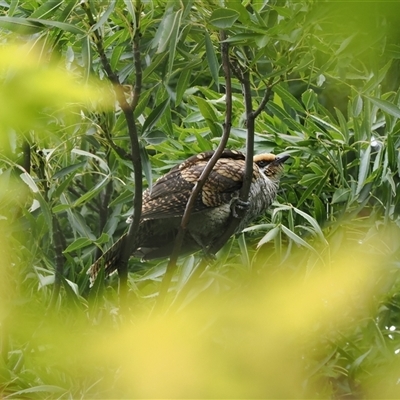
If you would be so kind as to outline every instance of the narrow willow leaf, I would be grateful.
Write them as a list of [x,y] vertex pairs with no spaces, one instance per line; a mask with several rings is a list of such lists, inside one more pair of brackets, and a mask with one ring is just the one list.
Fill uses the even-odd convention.
[[168,139],[168,136],[162,131],[158,129],[154,129],[150,131],[149,131],[144,138],[145,141],[149,144],[151,144],[156,145],[161,143]]
[[312,119],[329,128],[333,130],[341,135],[342,135],[341,131],[334,125],[333,124],[328,122],[325,120],[314,115],[309,115],[311,119]]
[[182,101],[185,92],[188,88],[191,74],[192,70],[191,68],[185,68],[180,74],[178,80],[176,89],[176,93],[175,106],[179,106]]
[[362,110],[363,106],[363,101],[361,96],[359,95],[357,95],[354,99],[352,103],[353,107],[353,116],[355,117],[359,116]]
[[373,75],[371,79],[364,85],[363,89],[363,93],[370,93],[375,89],[378,87],[378,86],[383,80],[387,75],[388,71],[391,66],[393,60],[389,60],[389,61],[385,66],[380,69],[378,73]]
[[207,31],[205,31],[205,40],[206,54],[207,60],[211,75],[217,87],[217,91],[219,91],[219,76],[218,78],[219,70],[219,65],[217,57],[215,53],[214,47]]
[[95,159],[98,163],[101,168],[108,174],[110,174],[110,172],[109,168],[107,164],[103,159],[96,155],[84,150],[78,149],[77,150],[76,148],[71,150],[71,153],[73,153],[84,156],[86,157]]
[[160,21],[159,27],[153,40],[152,48],[157,47],[157,53],[162,53],[166,50],[172,34],[176,13],[173,13],[173,8],[168,8],[165,12],[161,22]]
[[52,208],[52,212],[55,214],[59,213],[71,208],[71,205],[67,204],[58,204]]
[[104,179],[97,184],[90,190],[82,195],[81,197],[77,199],[73,205],[73,207],[76,207],[87,202],[97,195],[98,195],[101,190],[106,186],[109,181],[109,176],[106,176]]
[[216,126],[218,119],[217,115],[213,107],[207,101],[200,97],[196,96],[194,96],[200,111],[206,122],[215,137],[219,135],[219,131],[216,127]]
[[87,162],[85,161],[79,163],[70,165],[67,167],[63,168],[55,173],[52,177],[52,179],[57,179],[62,178],[69,174],[69,173],[74,172],[87,164]]
[[90,37],[87,35],[82,38],[82,48],[81,53],[84,69],[84,82],[88,82],[91,73],[92,67],[92,58],[90,41]]
[[272,229],[258,242],[257,247],[258,248],[272,240],[276,237],[280,230],[280,226],[277,226]]
[[74,25],[68,23],[50,20],[27,18],[27,21],[39,23],[47,26],[54,27],[61,29],[61,30],[76,34],[85,35],[87,35],[87,32],[79,28]]
[[292,108],[297,111],[304,112],[304,108],[301,104],[287,89],[282,86],[284,85],[276,85],[273,87],[273,91],[279,95],[279,96],[284,102],[286,104]]
[[81,236],[90,238],[92,241],[96,240],[96,236],[94,235],[89,227],[86,223],[86,222],[84,218],[80,213],[75,210],[71,209],[70,209],[66,211],[72,228]]
[[78,250],[93,244],[93,241],[87,238],[81,237],[80,237],[70,244],[63,252],[64,253],[70,253],[70,252]]
[[52,16],[55,11],[63,2],[63,0],[49,0],[43,4],[34,11],[30,16],[30,18],[42,18],[46,16],[46,15],[50,13],[50,17]]
[[20,174],[20,177],[28,186],[33,193],[38,193],[39,191],[39,189],[35,182],[29,173],[25,172],[24,172]]
[[288,126],[296,131],[298,131],[302,132],[304,129],[304,127],[290,116],[282,107],[274,102],[268,102],[267,107],[273,114],[274,116],[278,118]]
[[226,0],[224,4],[228,7],[226,8],[232,9],[238,12],[239,14],[239,19],[242,23],[246,25],[250,25],[251,23],[251,19],[249,13],[249,12],[244,5],[242,5],[240,1],[234,0]]
[[196,96],[194,97],[196,101],[200,111],[203,117],[207,120],[211,120],[215,121],[218,119],[215,111],[213,107],[204,99],[200,97]]
[[332,199],[331,203],[333,204],[345,202],[348,200],[351,190],[346,188],[340,188],[336,189],[332,197]]
[[67,390],[61,387],[53,385],[37,385],[39,386],[35,386],[8,394],[7,395],[8,398],[21,396],[21,395],[30,393],[34,393],[43,392],[52,393],[67,392]]
[[183,10],[178,10],[175,15],[174,22],[169,45],[169,50],[168,71],[167,76],[170,77],[172,72],[175,59],[175,55],[176,51],[179,33],[179,29],[181,22],[182,14]]
[[25,18],[13,17],[8,17],[0,16],[0,27],[11,31],[20,33],[25,34],[31,34],[39,32],[43,30],[43,25],[39,23],[33,21],[29,21],[29,20]]
[[293,209],[297,214],[302,216],[302,217],[308,221],[313,228],[315,232],[326,245],[327,243],[327,242],[321,228],[318,223],[314,218],[303,211],[295,207],[293,207]]
[[347,122],[343,114],[339,109],[335,107],[335,111],[339,122],[340,128],[342,132],[345,142],[346,143],[348,143],[349,139],[349,131],[348,127]]
[[151,190],[152,186],[152,172],[151,163],[145,148],[141,146],[140,149],[140,154],[142,169],[145,175],[146,179],[147,180],[149,189]]
[[324,223],[325,222],[327,218],[326,211],[324,205],[318,195],[314,194],[311,195],[314,203],[313,213],[315,218],[320,225]]
[[375,97],[365,96],[368,99],[375,105],[381,109],[383,111],[397,118],[400,118],[400,108],[394,104],[388,101],[380,99]]
[[316,97],[315,92],[311,89],[309,89],[304,92],[301,94],[302,101],[306,109],[309,110],[313,107]]
[[224,8],[220,8],[213,11],[209,20],[210,23],[216,27],[222,29],[230,28],[235,22],[239,17],[239,13],[236,11],[232,9]]
[[299,245],[303,247],[305,247],[314,252],[316,252],[315,249],[304,240],[300,237],[294,232],[287,228],[286,226],[282,225],[281,226],[282,230],[284,234],[294,242]]
[[111,1],[109,4],[109,6],[105,12],[102,15],[96,24],[95,24],[90,28],[90,32],[93,32],[100,28],[107,22],[108,18],[114,10],[116,3],[117,2]]
[[160,119],[168,105],[170,100],[171,99],[167,98],[164,100],[157,106],[151,112],[145,121],[142,128],[142,135],[145,136],[146,132],[150,131],[157,122]]
[[397,169],[396,160],[396,148],[393,136],[394,136],[392,132],[387,135],[387,156],[389,165],[392,171],[394,171]]
[[370,161],[371,146],[368,146],[364,152],[362,153],[360,163],[358,177],[357,185],[356,194],[359,194],[363,187],[369,171]]

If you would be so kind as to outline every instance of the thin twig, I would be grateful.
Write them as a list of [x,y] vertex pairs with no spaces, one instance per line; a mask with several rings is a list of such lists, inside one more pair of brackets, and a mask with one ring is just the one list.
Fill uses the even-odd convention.
[[[225,42],[226,36],[224,31],[220,31],[222,65],[225,77],[225,96],[226,108],[223,134],[220,143],[211,159],[207,163],[188,200],[182,220],[180,228],[174,244],[174,248],[168,264],[166,273],[161,284],[159,295],[155,307],[155,311],[160,311],[162,310],[165,299],[175,268],[180,249],[182,245],[187,226],[194,203],[209,175],[219,158],[225,148],[229,138],[232,121],[232,92],[231,77],[229,63],[229,44]],[[208,264],[204,259],[193,273],[193,281],[197,279],[201,274]],[[189,280],[182,292],[182,298],[186,297],[186,291],[190,291]]]
[[274,78],[272,77],[270,77],[266,85],[266,91],[265,89],[264,95],[258,107],[253,113],[254,118],[257,118],[259,114],[263,111],[270,98],[272,93],[272,89],[274,85]]
[[[246,159],[245,170],[242,187],[238,198],[245,203],[247,201],[252,180],[253,170],[254,137],[255,125],[255,119],[252,107],[252,99],[250,81],[250,75],[248,70],[241,72],[242,80],[242,85],[245,105],[246,115],[247,140],[246,143]],[[231,213],[227,228],[215,243],[213,243],[209,250],[213,254],[219,251],[222,247],[229,239],[235,231],[239,224],[243,216],[245,211],[238,208],[236,214]]]
[[221,31],[220,37],[221,43],[222,65],[225,76],[225,93],[226,109],[224,126],[224,130],[219,144],[213,155],[209,160],[194,187],[186,205],[185,211],[183,215],[180,227],[174,243],[174,247],[168,263],[167,270],[161,283],[160,290],[154,309],[155,312],[161,312],[163,307],[170,283],[176,267],[176,264],[186,231],[194,204],[216,163],[224,150],[228,141],[232,123],[232,88],[229,64],[229,45],[225,41],[226,37],[225,32]]
[[54,309],[60,292],[61,284],[63,278],[63,274],[65,259],[63,252],[64,247],[63,244],[63,237],[61,229],[56,215],[52,214],[53,234],[53,239],[55,255],[55,276],[53,289],[51,298],[50,303],[50,309]]

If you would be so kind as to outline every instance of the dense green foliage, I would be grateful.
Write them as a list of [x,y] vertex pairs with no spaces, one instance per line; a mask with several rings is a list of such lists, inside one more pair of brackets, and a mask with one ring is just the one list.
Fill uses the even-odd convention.
[[[0,396],[8,398],[240,397],[247,398],[399,398],[400,304],[400,152],[399,5],[395,3],[364,3],[301,0],[120,1],[0,0],[0,225],[2,281],[0,287]],[[118,78],[128,103],[134,96],[132,89],[138,81],[132,42],[139,43],[142,76],[140,98],[134,113],[139,139],[144,188],[180,161],[196,153],[217,148],[223,132],[226,109],[225,80],[221,67],[221,30],[227,38],[232,69],[233,115],[228,147],[244,151],[247,137],[246,114],[239,71],[249,72],[253,106],[256,110],[267,92],[269,100],[255,122],[255,152],[290,153],[278,198],[270,213],[226,244],[180,304],[176,299],[202,257],[200,253],[179,260],[166,302],[170,307],[165,317],[150,316],[168,260],[145,263],[130,260],[128,310],[123,316],[119,308],[117,274],[104,282],[101,276],[90,290],[86,271],[96,256],[127,230],[126,218],[132,214],[135,183],[127,121],[113,77],[105,71],[105,62]]]

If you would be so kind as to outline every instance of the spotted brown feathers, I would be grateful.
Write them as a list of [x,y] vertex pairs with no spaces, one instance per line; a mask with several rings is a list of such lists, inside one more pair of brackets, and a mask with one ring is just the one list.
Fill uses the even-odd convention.
[[[147,189],[143,194],[143,202],[141,219],[137,236],[137,242],[132,244],[132,254],[143,259],[149,259],[170,256],[175,238],[190,195],[203,170],[214,152],[208,151],[193,156],[182,162],[156,181],[151,190]],[[225,150],[217,161],[194,204],[181,251],[182,254],[208,248],[225,230],[235,201],[242,186],[245,168],[245,154],[234,150]],[[239,225],[238,232],[248,225],[253,219],[265,212],[276,196],[280,176],[283,169],[283,163],[289,156],[284,156],[279,158],[272,154],[262,154],[254,156],[253,177],[249,195],[249,207]],[[92,283],[96,277],[100,268],[104,264],[106,277],[117,268],[120,249],[126,237],[125,235],[117,242],[92,265],[88,271]]]

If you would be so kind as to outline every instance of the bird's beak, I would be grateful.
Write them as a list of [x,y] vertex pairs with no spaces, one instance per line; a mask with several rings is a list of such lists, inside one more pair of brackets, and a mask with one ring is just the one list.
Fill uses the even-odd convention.
[[277,156],[273,163],[276,164],[283,164],[290,156],[291,155],[284,154],[283,155]]

